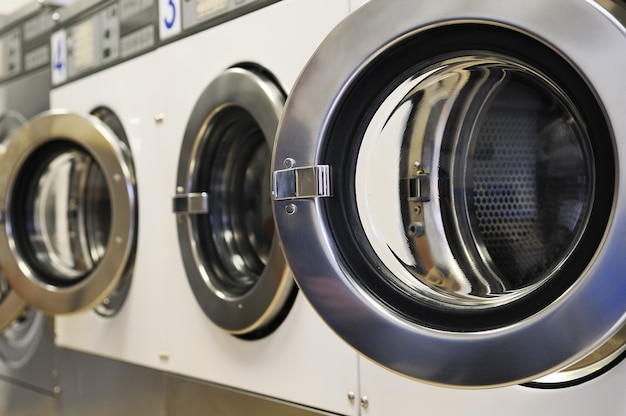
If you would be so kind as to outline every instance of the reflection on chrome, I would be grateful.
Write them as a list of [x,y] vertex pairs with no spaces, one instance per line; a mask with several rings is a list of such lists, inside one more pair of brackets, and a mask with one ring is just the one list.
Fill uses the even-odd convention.
[[14,111],[9,110],[7,111],[3,111],[0,115],[0,154],[4,154],[13,134],[26,123],[26,119],[23,115],[19,113]]
[[67,280],[79,279],[92,270],[104,255],[109,232],[111,217],[108,193],[105,181],[100,170],[89,155],[77,149],[59,154],[51,160],[39,178],[34,192],[29,240],[39,262],[57,278]]
[[551,278],[575,247],[586,225],[593,194],[593,176],[589,140],[579,116],[567,96],[543,74],[507,57],[478,53],[473,56],[447,59],[398,83],[377,108],[365,133],[357,162],[355,178],[360,219],[373,249],[389,269],[395,281],[408,295],[451,308],[467,307],[482,308],[507,304],[536,290]]
[[0,302],[2,302],[8,295],[10,291],[10,288],[6,279],[3,274],[0,273]]
[[5,330],[0,335],[0,358],[7,364],[14,368],[18,368],[28,362],[34,353],[39,343],[45,321],[45,316],[31,308],[26,308],[18,318]]
[[[231,334],[247,339],[257,339],[268,335],[281,323],[292,304],[296,294],[294,281],[283,256],[280,242],[275,238],[270,187],[267,182],[270,176],[271,150],[285,96],[270,74],[260,67],[230,67],[208,85],[196,103],[185,132],[179,161],[176,194],[174,201],[177,218],[180,248],[188,279],[195,297],[205,314],[218,326]],[[206,193],[206,209],[196,210],[184,201],[199,193]]]
[[272,244],[274,224],[271,209],[271,201],[268,188],[263,181],[269,177],[270,154],[265,138],[256,122],[245,109],[233,106],[226,106],[210,114],[211,119],[206,124],[213,127],[202,133],[201,141],[206,142],[198,156],[205,165],[198,174],[198,185],[208,196],[208,208],[206,212],[189,216],[195,235],[193,246],[198,260],[197,267],[206,283],[210,285],[220,299],[232,300],[247,294],[260,280],[269,261]]

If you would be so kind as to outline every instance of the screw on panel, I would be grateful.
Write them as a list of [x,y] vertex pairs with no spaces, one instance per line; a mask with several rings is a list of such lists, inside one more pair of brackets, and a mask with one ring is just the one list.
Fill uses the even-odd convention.
[[365,395],[360,398],[360,403],[361,407],[365,409],[368,408],[369,404],[369,400],[367,396]]
[[410,224],[408,228],[407,233],[409,236],[416,236],[421,237],[424,233],[424,227],[423,223],[419,222],[414,222]]
[[285,211],[287,215],[294,215],[297,211],[297,206],[294,204],[289,204],[285,206]]
[[59,397],[61,395],[62,391],[61,387],[59,386],[54,386],[53,389],[53,393],[55,397]]
[[286,158],[283,162],[285,168],[292,168],[296,166],[296,163],[294,159],[292,158]]

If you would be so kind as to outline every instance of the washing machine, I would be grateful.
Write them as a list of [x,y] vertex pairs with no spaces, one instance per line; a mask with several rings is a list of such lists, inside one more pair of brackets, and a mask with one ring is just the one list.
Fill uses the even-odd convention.
[[298,290],[282,254],[281,245],[274,233],[269,182],[272,143],[285,100],[298,73],[324,36],[349,10],[348,1],[326,0],[285,0],[281,1],[183,1],[181,12],[167,0],[162,3],[162,36],[166,44],[158,48],[160,71],[164,74],[163,89],[167,99],[163,106],[159,135],[164,138],[162,170],[169,174],[164,185],[170,192],[168,206],[157,206],[170,251],[161,271],[167,276],[166,321],[168,371],[333,413],[356,414],[357,354],[323,323]]
[[56,341],[59,346],[153,367],[159,365],[160,268],[157,259],[163,258],[151,206],[158,204],[158,158],[154,116],[155,112],[151,71],[156,65],[154,51],[157,38],[157,2],[113,1],[87,1],[78,2],[59,11],[57,26],[50,37],[52,90],[50,94],[51,110],[33,118],[14,134],[5,151],[2,167],[1,202],[3,217],[0,260],[12,289],[32,307],[56,318]]
[[[26,123],[28,119],[49,108],[50,75],[49,64],[49,47],[48,40],[53,27],[53,13],[64,3],[60,2],[46,2],[42,3],[33,1],[17,9],[9,15],[3,16],[0,28],[0,144],[3,151],[11,140],[12,134]],[[39,393],[54,395],[57,391],[56,369],[57,361],[54,339],[53,321],[30,307],[12,290],[3,274],[0,278],[0,352],[0,378]]]
[[626,44],[624,3],[608,1],[456,1],[368,1],[332,30],[300,75],[285,108],[277,136],[272,161],[272,191],[274,215],[286,258],[302,291],[331,328],[360,353],[360,391],[364,414],[554,414],[622,414],[626,407],[620,387],[626,377],[624,358],[626,306],[624,268],[625,191],[621,161],[626,150],[626,125],[623,117],[626,62],[620,52]]

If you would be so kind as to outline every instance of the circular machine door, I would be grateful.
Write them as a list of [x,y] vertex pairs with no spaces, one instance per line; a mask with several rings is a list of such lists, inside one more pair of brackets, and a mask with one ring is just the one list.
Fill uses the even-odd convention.
[[[2,266],[0,266],[0,332],[12,326],[15,326],[15,322],[26,309],[26,304],[10,287],[4,275]],[[3,152],[10,141],[13,134],[22,126],[26,123],[26,119],[20,114],[12,111],[7,111],[0,115],[0,160]],[[3,355],[1,351],[6,338],[0,335],[0,356],[10,361],[10,356],[14,355],[13,352],[24,351],[24,348],[9,348],[7,343],[7,348],[10,352]]]
[[[434,384],[467,387],[500,386],[534,381],[535,386],[549,387],[571,385],[593,377],[617,362],[625,349],[626,289],[626,251],[625,180],[617,162],[626,150],[626,125],[623,113],[626,59],[614,52],[626,48],[624,30],[608,11],[591,2],[565,0],[516,3],[497,0],[427,2],[372,0],[339,25],[316,52],[301,75],[285,108],[272,159],[274,212],[285,253],[300,288],[331,327],[362,354],[399,373]],[[603,40],[600,45],[587,42],[583,31]]]
[[[13,369],[21,368],[28,362],[38,347],[47,324],[45,316],[31,308],[11,289],[4,274],[4,269],[0,264],[0,332],[0,359],[8,366]],[[7,111],[0,115],[0,163],[4,163],[1,156],[12,139],[14,133],[22,127],[27,121],[21,114],[13,111]]]
[[248,339],[257,339],[270,333],[281,323],[293,303],[296,293],[296,287],[285,261],[279,240],[275,238],[269,185],[271,153],[275,133],[286,96],[273,77],[265,69],[251,65],[240,65],[228,69],[211,82],[198,99],[186,129],[179,162],[174,210],[177,215],[179,243],[188,279],[196,299],[207,316],[217,325],[231,334]]
[[128,147],[116,132],[116,126],[109,127],[99,117],[108,122],[115,118],[107,109],[97,109],[91,117],[60,111],[48,112],[34,118],[15,134],[7,146],[0,165],[0,197],[3,225],[0,229],[0,263],[12,289],[31,306],[48,314],[66,314],[92,308],[103,314],[110,315],[118,309],[125,294],[133,259],[136,235],[136,196],[134,172]]

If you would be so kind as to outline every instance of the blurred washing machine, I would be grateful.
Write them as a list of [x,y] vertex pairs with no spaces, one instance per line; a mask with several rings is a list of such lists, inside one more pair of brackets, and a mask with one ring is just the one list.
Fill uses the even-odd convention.
[[0,259],[11,287],[31,306],[56,317],[56,341],[60,346],[153,367],[159,365],[159,299],[161,245],[154,229],[153,206],[160,202],[153,198],[159,185],[153,177],[159,169],[154,117],[155,109],[151,71],[156,65],[157,1],[87,1],[78,2],[59,11],[58,24],[50,38],[52,90],[50,94],[52,110],[32,119],[13,136],[5,151],[5,162],[1,167],[0,193],[4,220],[0,238]]
[[[10,141],[13,133],[24,125],[28,119],[49,108],[50,70],[49,36],[53,28],[53,14],[57,8],[69,2],[40,2],[32,1],[9,15],[2,17],[0,24],[0,154],[4,152]],[[0,275],[0,376],[2,380],[12,382],[35,391],[54,395],[56,384],[55,371],[57,358],[54,343],[53,321],[30,307],[12,290],[3,274]],[[7,163],[2,159],[2,164]]]
[[272,175],[273,209],[284,252],[299,286],[330,327],[362,354],[359,367],[363,414],[377,415],[426,413],[487,415],[508,414],[623,414],[626,406],[620,387],[626,378],[626,365],[622,363],[626,346],[625,230],[626,226],[623,161],[626,150],[626,124],[623,114],[626,60],[620,52],[626,45],[626,14],[623,2],[571,0],[517,2],[497,0],[399,1],[370,0],[338,25],[320,46],[298,78],[284,111],[273,154]]
[[275,238],[269,184],[272,142],[286,97],[299,71],[323,37],[349,10],[348,2],[333,0],[285,0],[281,1],[183,1],[181,11],[167,1],[162,2],[162,38],[168,43],[158,49],[160,71],[165,77],[161,84],[166,98],[159,134],[164,140],[162,170],[169,174],[164,183],[174,201],[169,207],[157,206],[170,251],[161,271],[168,277],[166,302],[169,306],[165,323],[168,344],[164,351],[170,372],[245,390],[318,409],[344,414],[356,414],[358,407],[349,399],[356,386],[356,354],[323,323],[298,291],[283,257],[280,242]]

